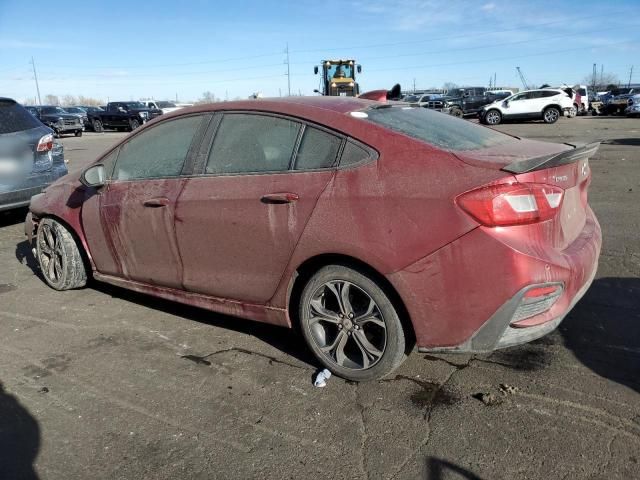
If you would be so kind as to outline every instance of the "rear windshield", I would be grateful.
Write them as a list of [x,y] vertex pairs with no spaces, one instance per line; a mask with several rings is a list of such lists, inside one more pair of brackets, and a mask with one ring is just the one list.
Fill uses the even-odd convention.
[[27,130],[38,127],[42,125],[36,118],[20,105],[13,101],[9,100],[0,100],[0,134],[4,134]]
[[443,149],[456,151],[473,150],[501,145],[517,141],[515,138],[452,116],[420,107],[392,106],[388,107],[376,108],[366,110],[367,119],[375,123]]

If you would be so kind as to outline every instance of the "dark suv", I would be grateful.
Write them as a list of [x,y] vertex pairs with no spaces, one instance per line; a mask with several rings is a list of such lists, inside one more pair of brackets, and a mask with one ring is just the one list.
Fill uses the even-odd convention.
[[487,92],[487,89],[483,87],[467,87],[453,90],[451,90],[446,96],[428,102],[427,107],[441,111],[452,115],[458,117],[477,114],[482,108],[482,107],[502,98],[506,98],[509,94],[495,94]]
[[0,98],[0,211],[28,205],[31,197],[39,193],[49,184],[67,173],[67,168],[65,164],[62,145],[55,143],[52,130],[45,126],[14,100],[7,98]]
[[84,128],[82,118],[76,114],[72,114],[65,111],[62,107],[54,106],[27,106],[26,109],[34,116],[44,124],[53,130],[56,137],[68,133],[73,133],[77,137],[82,136]]

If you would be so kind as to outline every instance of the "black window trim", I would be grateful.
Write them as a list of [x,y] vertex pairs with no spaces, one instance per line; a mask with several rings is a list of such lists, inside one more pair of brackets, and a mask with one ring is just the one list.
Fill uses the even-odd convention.
[[[275,112],[256,110],[221,110],[213,112],[213,118],[204,137],[194,165],[192,176],[210,177],[229,176],[266,175],[291,174],[313,172],[324,172],[334,170],[343,170],[356,168],[379,159],[379,153],[372,147],[343,133],[305,119]],[[225,114],[245,114],[276,117],[295,122],[301,125],[289,165],[287,170],[249,172],[219,173],[206,173],[206,165],[222,120]],[[341,143],[333,166],[324,168],[295,170],[295,165],[300,144],[307,126],[318,129],[341,139]],[[369,156],[363,160],[347,166],[341,166],[342,155],[347,142],[352,142],[367,152]]]
[[[200,150],[207,131],[213,119],[213,112],[199,112],[161,120],[156,123],[151,127],[139,130],[131,135],[127,140],[105,154],[101,158],[96,164],[102,163],[102,160],[112,153],[117,149],[116,158],[110,173],[107,177],[107,184],[115,183],[114,184],[135,182],[152,181],[168,179],[172,179],[187,178],[197,176],[194,170],[197,154]],[[197,128],[186,155],[180,174],[176,175],[128,179],[114,179],[113,177],[119,158],[121,148],[139,135],[149,131],[161,125],[195,116],[202,117],[200,125]]]

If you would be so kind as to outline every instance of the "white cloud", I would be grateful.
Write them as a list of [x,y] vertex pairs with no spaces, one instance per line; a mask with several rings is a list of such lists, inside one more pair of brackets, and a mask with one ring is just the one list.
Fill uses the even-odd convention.
[[482,6],[481,9],[481,10],[488,11],[494,10],[496,8],[496,4],[492,2],[491,3],[487,3]]

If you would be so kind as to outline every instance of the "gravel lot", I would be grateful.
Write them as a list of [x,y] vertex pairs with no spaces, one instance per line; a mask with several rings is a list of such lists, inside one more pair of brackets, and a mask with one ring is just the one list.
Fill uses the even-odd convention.
[[[333,377],[325,389],[315,389],[310,381],[316,369],[300,338],[287,330],[218,315],[99,284],[80,291],[54,292],[41,281],[23,234],[23,212],[0,215],[0,412],[0,477],[57,479],[247,479],[252,478],[421,479],[625,479],[640,478],[640,137],[640,120],[609,117],[580,117],[548,125],[537,123],[502,125],[499,129],[516,135],[558,142],[605,140],[591,164],[594,175],[589,199],[603,226],[604,244],[597,280],[555,333],[531,344],[486,355],[466,356],[413,354],[391,379],[358,385]],[[118,133],[90,134],[62,139],[72,170],[83,166],[123,135]]]

